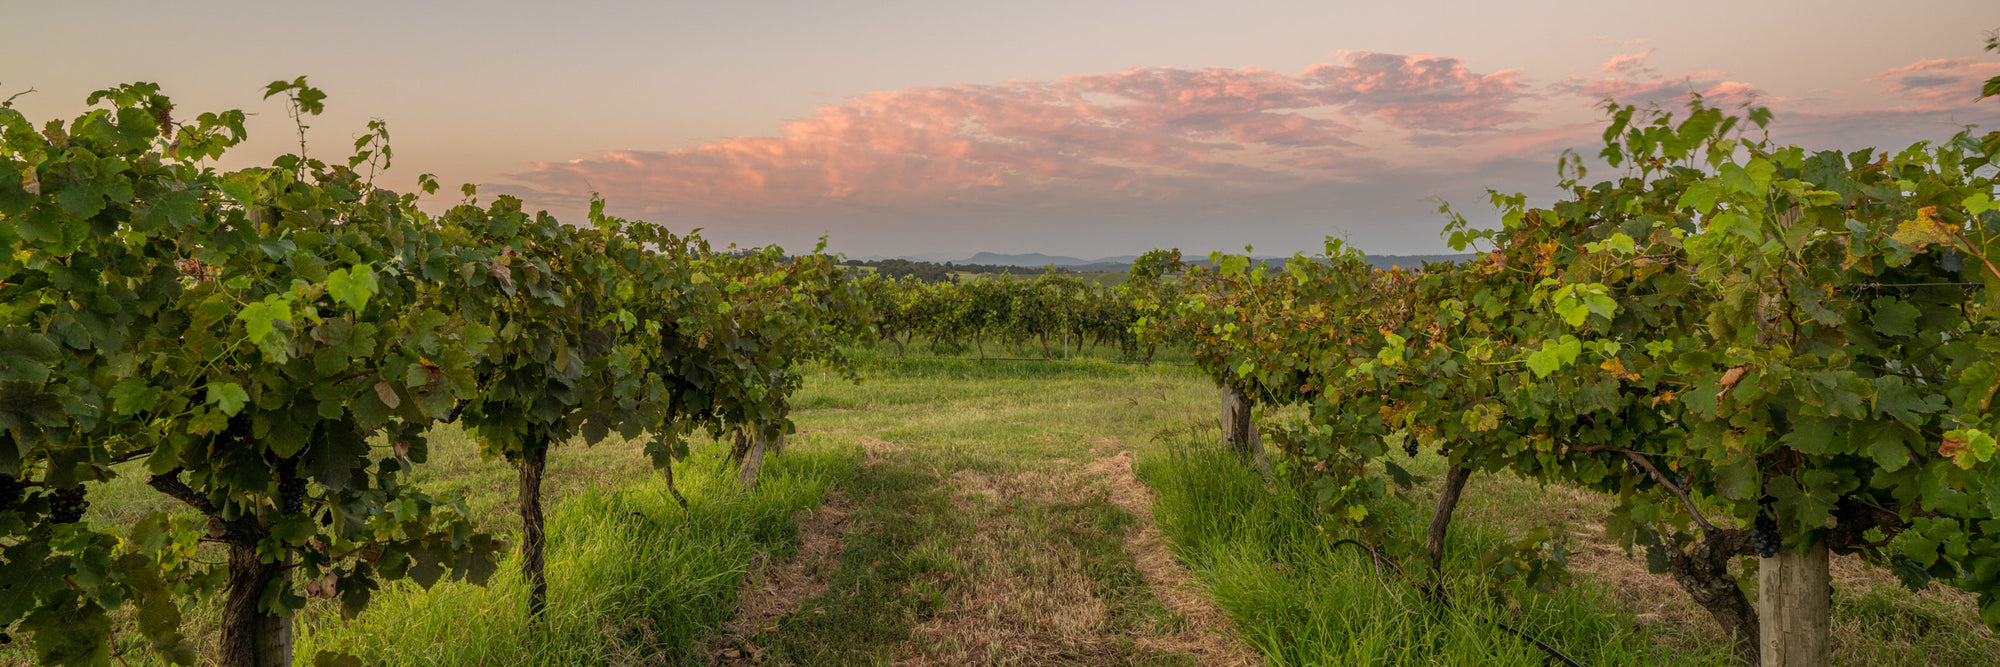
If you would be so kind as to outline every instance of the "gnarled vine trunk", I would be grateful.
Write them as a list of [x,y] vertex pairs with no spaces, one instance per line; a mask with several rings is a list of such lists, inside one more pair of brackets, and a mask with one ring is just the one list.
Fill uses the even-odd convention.
[[545,614],[547,595],[547,582],[545,572],[545,525],[541,497],[541,486],[546,465],[547,443],[542,442],[528,448],[517,466],[519,474],[519,509],[523,523],[523,550],[522,571],[531,586],[529,602],[530,624],[538,623]]
[[1744,664],[1755,665],[1759,662],[1758,640],[1760,636],[1758,610],[1752,605],[1728,570],[1728,564],[1736,555],[1749,552],[1749,532],[1738,529],[1719,529],[1706,532],[1701,539],[1685,550],[1671,543],[1664,547],[1668,556],[1668,569],[1674,579],[1694,601],[1708,611],[1732,640],[1734,652]]
[[289,613],[273,614],[262,608],[261,601],[270,587],[287,585],[291,567],[285,558],[265,564],[257,554],[257,546],[268,534],[268,530],[255,515],[223,520],[221,511],[204,495],[187,486],[179,477],[181,469],[149,477],[148,485],[209,517],[209,536],[228,545],[224,609],[219,620],[219,664],[235,667],[290,667],[292,654],[292,617]]
[[1436,510],[1427,530],[1426,545],[1431,561],[1431,568],[1434,576],[1441,570],[1445,549],[1445,542],[1452,516],[1472,472],[1471,468],[1461,467],[1454,467],[1448,472],[1438,499]]
[[734,464],[740,464],[745,461],[751,447],[751,442],[748,428],[739,426],[732,429],[732,443],[729,454],[729,461]]

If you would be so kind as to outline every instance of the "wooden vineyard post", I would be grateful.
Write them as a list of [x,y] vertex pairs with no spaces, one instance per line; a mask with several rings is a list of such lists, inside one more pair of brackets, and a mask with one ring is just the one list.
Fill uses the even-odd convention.
[[1273,472],[1272,467],[1261,439],[1261,434],[1255,426],[1247,416],[1248,412],[1246,405],[1246,417],[1245,422],[1248,426],[1249,454],[1249,462],[1262,476],[1267,482],[1272,478]]
[[1222,394],[1221,427],[1223,442],[1229,451],[1243,457],[1247,452],[1247,431],[1255,429],[1251,422],[1250,405],[1243,393],[1233,386],[1224,384]]
[[1246,394],[1232,385],[1225,384],[1223,398],[1222,429],[1225,444],[1245,465],[1255,467],[1267,480],[1271,477],[1272,471],[1252,415],[1252,402]]
[[1816,543],[1805,555],[1782,549],[1775,557],[1760,559],[1758,613],[1760,628],[1760,667],[1804,667],[1830,664],[1830,619],[1831,593],[1828,549],[1824,543]]
[[747,489],[754,489],[759,475],[767,447],[767,438],[759,431],[750,434],[750,442],[748,450],[742,458],[739,474],[739,482]]

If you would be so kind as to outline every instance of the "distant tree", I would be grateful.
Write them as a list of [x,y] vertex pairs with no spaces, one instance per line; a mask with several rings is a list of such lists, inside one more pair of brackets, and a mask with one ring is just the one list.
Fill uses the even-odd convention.
[[886,259],[875,263],[878,273],[890,278],[912,277],[918,280],[929,283],[957,283],[956,273],[948,266],[928,262],[899,259]]

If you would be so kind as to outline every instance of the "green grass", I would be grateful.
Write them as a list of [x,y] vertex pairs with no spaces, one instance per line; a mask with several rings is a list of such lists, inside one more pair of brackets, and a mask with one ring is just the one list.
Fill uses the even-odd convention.
[[[1184,559],[1207,582],[1217,602],[1237,625],[1238,631],[1274,665],[1421,664],[1545,664],[1545,653],[1499,628],[1493,621],[1507,622],[1586,664],[1729,664],[1725,652],[1674,653],[1659,647],[1624,614],[1612,610],[1596,588],[1584,585],[1524,599],[1517,606],[1501,607],[1479,594],[1476,580],[1458,579],[1451,609],[1428,603],[1423,592],[1391,571],[1377,571],[1366,553],[1318,527],[1332,522],[1319,515],[1309,494],[1284,482],[1272,486],[1221,451],[1181,440],[1143,460],[1138,473],[1161,495],[1154,516]],[[1463,521],[1454,526],[1447,571],[1466,571],[1473,566],[1464,555],[1496,546],[1504,535],[1479,525]],[[1392,519],[1419,529],[1426,518],[1412,512]]]
[[327,612],[307,615],[297,653],[309,657],[322,648],[385,660],[392,664],[452,664],[567,665],[657,660],[687,664],[700,662],[692,648],[731,616],[743,576],[757,550],[785,552],[794,544],[794,514],[818,505],[829,489],[851,475],[861,455],[854,447],[806,446],[770,461],[755,492],[743,492],[714,456],[678,470],[677,482],[690,504],[685,511],[672,500],[661,477],[637,480],[617,488],[590,488],[566,499],[549,515],[548,574],[550,587],[548,616],[540,628],[529,629],[525,612],[526,587],[513,558],[487,587],[448,582],[427,590],[400,584],[376,595],[368,612],[351,624]]
[[[1454,609],[1437,609],[1418,590],[1325,533],[1311,498],[1285,481],[1270,485],[1219,450],[1217,390],[1203,373],[1181,365],[1118,363],[1115,349],[1086,350],[1070,362],[976,362],[971,355],[897,357],[887,345],[854,352],[864,382],[812,367],[793,403],[800,431],[768,465],[755,492],[740,491],[717,443],[701,442],[676,476],[692,507],[674,505],[637,444],[618,440],[555,449],[548,472],[550,610],[545,626],[527,629],[523,586],[510,559],[488,588],[449,582],[428,590],[391,584],[352,622],[318,601],[301,616],[297,656],[303,665],[320,649],[351,652],[397,665],[709,664],[712,651],[733,648],[771,665],[938,664],[1202,665],[1214,643],[1249,646],[1273,665],[1416,664],[1544,664],[1544,654],[1493,623],[1504,620],[1587,664],[1730,664],[1714,625],[1666,577],[1649,574],[1596,536],[1607,498],[1500,475],[1475,475],[1452,532]],[[1972,616],[1967,596],[1938,590],[1914,595],[1863,569],[1836,570],[1836,664],[1993,664],[2000,642]],[[1159,495],[1151,517],[1207,597],[1228,617],[1231,639],[1169,607],[1136,562],[1129,542],[1142,523],[1117,504],[1090,465],[1122,451],[1136,453],[1138,476]],[[412,477],[428,492],[460,499],[487,531],[518,534],[513,469],[485,457],[457,427],[441,426],[431,432],[431,457]],[[1501,604],[1485,594],[1471,556],[1543,525],[1573,540],[1578,584]],[[759,628],[733,624],[744,587],[800,550],[801,518],[832,495],[850,512],[810,591],[789,596]],[[93,492],[90,522],[125,523],[154,510],[179,511],[130,475]],[[1418,486],[1413,509],[1372,508],[1412,532],[1421,529],[1434,487]],[[189,628],[198,640],[213,640],[214,600],[188,603]],[[1443,464],[1427,455],[1412,470],[1435,481]],[[134,640],[120,640],[129,664],[148,663]],[[18,645],[0,651],[0,664],[26,664]]]

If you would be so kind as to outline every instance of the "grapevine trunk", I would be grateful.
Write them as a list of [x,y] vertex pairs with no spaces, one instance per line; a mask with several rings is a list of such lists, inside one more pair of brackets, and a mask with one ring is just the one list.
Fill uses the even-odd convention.
[[1453,467],[1448,473],[1439,497],[1436,510],[1427,530],[1426,545],[1431,561],[1431,567],[1434,574],[1440,572],[1445,550],[1445,541],[1452,516],[1472,472],[1471,468],[1461,467]]
[[1735,652],[1744,665],[1758,665],[1759,611],[1753,607],[1727,568],[1730,561],[1736,555],[1749,552],[1749,532],[1741,530],[1719,529],[1706,532],[1700,540],[1685,550],[1671,543],[1665,545],[1669,570],[1675,580],[1695,602],[1708,611],[1726,633],[1732,637]]
[[530,623],[538,622],[543,616],[546,608],[547,587],[544,552],[546,542],[544,517],[541,499],[541,486],[546,463],[547,443],[542,443],[527,450],[518,466],[519,476],[519,503],[523,524],[523,550],[522,571],[531,586],[529,605]]
[[259,603],[271,587],[285,585],[289,571],[288,562],[262,562],[255,542],[231,541],[228,550],[228,583],[225,603],[220,621],[220,663],[234,667],[290,667],[292,651],[292,619],[290,614],[270,614]]

